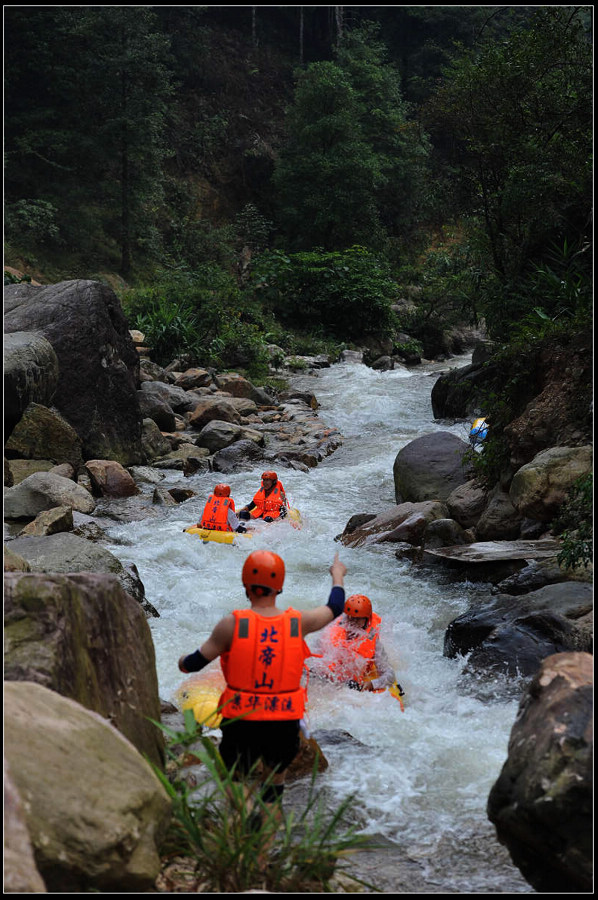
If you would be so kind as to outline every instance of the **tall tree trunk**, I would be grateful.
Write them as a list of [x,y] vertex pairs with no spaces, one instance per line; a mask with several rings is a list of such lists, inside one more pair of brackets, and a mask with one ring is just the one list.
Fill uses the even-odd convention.
[[252,45],[255,50],[258,46],[257,42],[256,21],[256,6],[251,6],[252,14]]
[[343,12],[344,8],[341,6],[335,6],[334,11],[336,27],[336,49],[338,49],[342,43],[343,33]]
[[124,278],[130,273],[131,268],[130,203],[129,164],[129,148],[126,117],[127,101],[127,90],[126,75],[124,70],[121,75],[121,97],[123,121],[121,136],[121,273]]
[[303,65],[304,59],[304,9],[302,5],[299,8],[300,21],[299,22],[299,60],[301,65]]

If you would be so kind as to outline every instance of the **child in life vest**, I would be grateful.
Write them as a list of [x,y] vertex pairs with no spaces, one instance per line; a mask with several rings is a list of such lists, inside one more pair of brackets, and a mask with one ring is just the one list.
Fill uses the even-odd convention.
[[245,520],[252,518],[260,518],[267,522],[271,522],[275,519],[285,517],[287,513],[287,501],[284,489],[275,471],[267,471],[262,474],[260,488],[251,501],[239,511],[239,518]]

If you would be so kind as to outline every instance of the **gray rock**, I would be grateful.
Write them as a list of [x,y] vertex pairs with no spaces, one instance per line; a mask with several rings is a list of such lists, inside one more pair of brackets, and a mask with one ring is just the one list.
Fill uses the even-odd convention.
[[39,512],[58,506],[66,505],[82,513],[91,513],[97,504],[89,491],[67,478],[48,472],[36,472],[26,478],[18,484],[5,490],[4,499],[4,516],[9,519],[33,519]]
[[33,402],[49,406],[57,389],[59,377],[59,365],[57,356],[50,342],[40,333],[33,331],[4,333],[4,415],[5,441],[9,437],[28,405]]
[[396,502],[407,501],[417,502],[430,500],[445,501],[455,489],[471,479],[471,468],[464,457],[469,448],[468,444],[452,433],[441,431],[425,435],[412,441],[400,450],[395,459],[393,468]]
[[145,597],[145,589],[139,577],[126,570],[118,559],[106,549],[86,539],[66,532],[41,537],[33,536],[19,537],[10,542],[11,550],[27,561],[32,572],[53,573],[71,573],[86,572],[115,575],[123,587],[142,607],[148,616],[158,617],[159,613]]
[[28,682],[9,682],[4,685],[5,752],[15,784],[23,801],[27,825],[39,870],[49,891],[54,893],[103,892],[142,892],[152,889],[160,868],[159,849],[171,816],[171,801],[151,768],[130,742],[102,716],[39,684]]
[[91,280],[73,280],[47,286],[21,284],[4,286],[4,333],[39,331],[52,346],[59,363],[58,383],[52,403],[82,438],[84,458],[110,458],[127,465],[141,463],[141,418],[136,393],[139,370],[139,360],[119,301],[114,292],[106,285]]
[[522,699],[510,736],[507,759],[488,797],[488,818],[494,823],[499,840],[508,847],[514,863],[537,892],[553,894],[593,893],[593,660],[589,653],[561,653],[545,659]]

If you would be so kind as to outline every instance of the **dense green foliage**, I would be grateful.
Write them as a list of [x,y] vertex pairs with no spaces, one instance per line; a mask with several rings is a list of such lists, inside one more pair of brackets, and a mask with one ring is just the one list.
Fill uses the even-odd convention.
[[362,247],[354,246],[342,252],[325,252],[319,251],[285,254],[279,251],[263,252],[256,260],[252,269],[251,282],[255,295],[260,296],[264,306],[272,312],[279,321],[288,327],[301,331],[309,329],[340,340],[351,342],[377,332],[388,332],[394,324],[391,304],[396,295],[396,285],[385,263]]
[[587,567],[593,560],[593,475],[590,473],[579,478],[569,491],[568,498],[560,509],[558,517],[552,524],[553,533],[561,535],[563,543],[558,559],[559,564],[565,568]]
[[[589,198],[592,175],[592,49],[583,12],[573,7],[538,8],[531,25],[513,30],[508,41],[487,43],[456,56],[446,71],[444,82],[428,103],[425,118],[432,130],[452,137],[447,157],[458,191],[454,196],[464,214],[486,277],[480,287],[480,307],[491,335],[503,339],[509,334],[512,322],[526,316],[538,301],[529,295],[526,282],[534,267],[541,266],[551,248],[565,245],[582,252],[591,238]],[[582,268],[589,283],[590,260]]]
[[[371,332],[400,327],[432,354],[441,346],[442,331],[454,324],[483,323],[493,339],[508,340],[516,323],[538,315],[551,322],[591,316],[592,50],[588,7],[8,7],[5,12],[5,260],[18,268],[64,278],[118,271],[133,291],[125,301],[161,358],[187,351],[206,364],[263,367],[267,342],[290,348],[309,339],[357,343]],[[389,314],[390,301],[410,290],[417,293],[416,311],[399,323]]]
[[401,96],[399,73],[386,61],[384,48],[377,39],[375,29],[371,26],[349,33],[339,49],[336,61],[313,63],[298,73],[293,105],[288,112],[287,139],[274,170],[273,182],[280,211],[280,242],[285,246],[307,249],[320,246],[328,250],[341,250],[358,242],[381,251],[391,239],[403,238],[414,228],[425,172],[426,145],[415,124],[408,122],[406,106]]

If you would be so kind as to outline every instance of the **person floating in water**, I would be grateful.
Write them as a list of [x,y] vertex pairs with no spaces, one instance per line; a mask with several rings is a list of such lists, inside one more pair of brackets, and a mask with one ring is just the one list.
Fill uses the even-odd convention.
[[267,471],[262,474],[260,488],[251,501],[239,511],[239,519],[246,520],[259,518],[267,522],[271,522],[278,518],[284,518],[287,514],[288,505],[285,492],[282,484],[278,479],[277,473],[273,471]]

